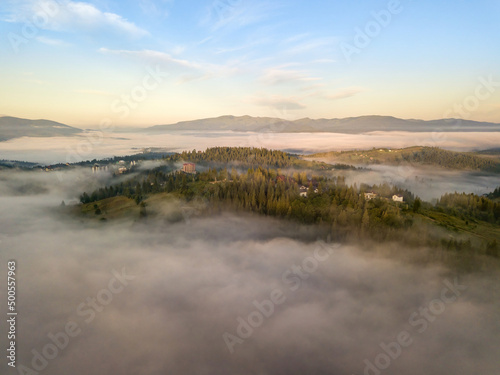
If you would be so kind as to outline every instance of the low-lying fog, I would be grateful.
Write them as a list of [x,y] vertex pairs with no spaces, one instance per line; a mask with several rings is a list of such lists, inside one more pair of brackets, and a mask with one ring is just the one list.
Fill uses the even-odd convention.
[[363,171],[344,171],[339,174],[346,176],[346,182],[350,185],[356,183],[365,183],[370,185],[388,183],[402,188],[407,189],[424,200],[431,202],[436,199],[447,193],[459,192],[472,193],[481,195],[492,192],[496,187],[500,186],[500,175],[482,172],[454,171],[431,167],[407,165],[398,166],[378,165],[371,165],[363,167],[368,169]]
[[500,143],[500,133],[489,132],[485,133],[421,133],[399,132],[375,132],[364,134],[312,133],[278,133],[262,132],[258,133],[222,132],[174,132],[163,134],[103,132],[92,131],[77,137],[27,138],[19,138],[0,143],[0,159],[19,160],[52,164],[60,162],[71,162],[122,155],[127,155],[138,152],[143,148],[158,147],[174,151],[190,150],[194,148],[200,150],[215,146],[240,146],[263,147],[273,149],[289,150],[300,153],[312,153],[322,151],[361,149],[369,149],[373,147],[385,147],[398,148],[418,145],[442,147],[448,149],[464,151],[497,147]]
[[[203,150],[208,147],[219,146],[242,146],[263,147],[299,153],[317,152],[331,150],[364,149],[375,147],[403,147],[417,145],[426,145],[458,150],[486,149],[500,145],[500,133],[430,133],[376,132],[358,135],[326,133],[288,133],[284,134],[266,133],[242,133],[226,131],[228,132],[174,132],[167,134],[150,135],[142,133],[111,133],[90,132],[80,137],[22,138],[0,143],[0,159],[20,160],[50,164],[61,162],[72,162],[110,157],[116,155],[130,155],[149,148],[159,148],[170,151],[178,151],[196,149]],[[414,165],[397,167],[377,165],[369,165],[370,171],[358,172],[333,172],[333,175],[344,174],[349,184],[355,183],[379,184],[385,182],[408,189],[421,198],[429,201],[437,199],[447,192],[462,192],[480,194],[489,193],[500,185],[500,178],[496,175],[482,173],[456,172]],[[334,160],[318,159],[333,164]]]
[[[42,374],[60,375],[115,374],[153,375],[174,374],[382,374],[429,375],[495,374],[500,366],[498,351],[500,342],[498,274],[455,275],[443,266],[433,265],[417,266],[376,255],[377,249],[299,240],[295,225],[257,216],[240,217],[228,214],[210,218],[195,218],[171,224],[159,220],[140,223],[91,225],[59,216],[54,210],[62,200],[80,193],[72,184],[56,180],[45,183],[46,190],[36,195],[17,195],[0,180],[0,249],[1,279],[5,281],[7,260],[17,260],[18,305],[17,328],[17,363]],[[63,181],[84,180],[73,175],[64,175]],[[1,366],[10,374],[18,373],[6,366],[3,354]],[[6,289],[3,285],[0,291],[2,305],[6,300]],[[2,323],[0,332],[5,348],[6,328]]]

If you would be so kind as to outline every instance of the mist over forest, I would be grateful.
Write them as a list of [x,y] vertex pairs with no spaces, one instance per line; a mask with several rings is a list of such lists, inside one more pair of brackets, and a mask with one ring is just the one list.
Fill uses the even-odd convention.
[[367,1],[239,0],[0,0],[0,263],[0,349],[0,375],[500,375],[500,48],[500,1],[371,0]]
[[[446,263],[433,261],[429,249],[406,249],[395,243],[333,243],[312,227],[256,215],[225,213],[210,217],[187,216],[176,222],[161,220],[114,222],[97,225],[66,216],[59,205],[86,188],[77,181],[89,181],[86,170],[63,172],[60,179],[47,180],[47,174],[37,174],[29,184],[41,183],[43,190],[19,194],[19,188],[27,181],[22,172],[13,172],[1,182],[0,259],[2,264],[13,258],[18,262],[20,327],[18,342],[18,363],[41,373],[61,374],[116,373],[143,374],[185,373],[254,374],[278,373],[361,374],[376,363],[384,364],[384,346],[396,341],[402,332],[408,346],[393,351],[387,373],[442,374],[444,369],[453,374],[492,373],[498,368],[497,348],[500,343],[498,312],[500,307],[498,271],[489,260],[475,260],[479,266],[475,272],[462,272]],[[40,360],[37,356],[68,323],[76,324],[75,334],[53,359]],[[104,293],[118,272],[125,280],[122,289],[116,281],[111,288],[118,293]],[[451,301],[444,302],[441,291],[455,285],[445,296]],[[256,305],[268,313],[260,321]],[[94,185],[104,185],[108,181],[94,181]],[[269,307],[273,295],[277,303]],[[243,318],[247,329],[240,327]],[[7,334],[3,325],[0,334]]]

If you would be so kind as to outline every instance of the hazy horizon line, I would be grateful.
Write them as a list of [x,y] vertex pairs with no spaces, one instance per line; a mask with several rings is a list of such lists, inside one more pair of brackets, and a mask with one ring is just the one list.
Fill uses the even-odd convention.
[[[290,122],[294,122],[302,120],[310,120],[314,121],[323,120],[338,120],[353,119],[367,117],[384,117],[407,121],[419,121],[426,122],[446,120],[469,121],[481,123],[496,124],[500,125],[500,119],[496,121],[486,121],[473,119],[453,118],[455,117],[445,118],[434,118],[430,119],[416,118],[404,118],[391,115],[382,115],[378,114],[351,116],[345,117],[319,117],[315,118],[311,117],[301,117],[294,119],[288,119],[280,117],[264,116],[242,115],[224,114],[219,116],[207,117],[202,117],[180,120],[172,122],[154,123],[149,123],[141,125],[135,124],[111,124],[116,128],[125,128],[134,129],[141,128],[143,129],[156,126],[163,126],[176,125],[182,123],[203,120],[210,120],[227,117],[240,118],[246,117],[253,118],[263,118],[272,119]],[[86,130],[86,128],[99,127],[99,123],[95,123],[79,124],[71,122],[67,122],[48,118],[35,118],[21,117],[5,114],[0,114],[0,118],[5,117],[9,117],[32,121],[50,121],[59,123],[65,125],[78,128],[82,130]],[[105,120],[113,122],[110,118],[103,119],[100,122]]]

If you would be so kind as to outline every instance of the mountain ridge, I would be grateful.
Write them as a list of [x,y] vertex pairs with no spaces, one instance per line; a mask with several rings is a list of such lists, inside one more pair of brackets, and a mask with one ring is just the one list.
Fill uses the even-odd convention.
[[82,129],[75,128],[58,122],[42,119],[33,120],[9,116],[0,116],[0,141],[5,141],[11,139],[23,137],[43,137],[66,136],[71,136],[76,134],[82,132]]
[[[372,115],[353,117],[328,119],[324,118],[315,119],[305,118],[294,120],[289,120],[273,117],[261,117],[224,115],[217,117],[178,122],[174,124],[164,125],[157,125],[145,128],[140,128],[135,131],[159,134],[174,131],[225,131],[248,132],[285,133],[316,133],[321,132],[351,134],[359,134],[380,131],[435,132],[500,132],[500,123],[495,123],[456,119],[421,120],[417,119],[402,119],[391,116]],[[0,141],[23,137],[39,137],[72,136],[85,130],[63,124],[59,122],[43,119],[33,120],[8,116],[0,116]]]
[[246,132],[250,131],[257,132],[290,133],[299,132],[323,132],[355,134],[378,131],[395,131],[428,132],[438,131],[443,132],[487,132],[500,131],[500,123],[495,123],[456,119],[418,120],[420,119],[402,119],[391,116],[372,115],[355,117],[327,119],[323,118],[317,119],[304,118],[296,120],[288,120],[270,117],[233,116],[227,115],[218,117],[179,122],[167,125],[158,125],[146,128],[145,131],[154,132],[185,131],[201,131],[214,130],[225,131],[229,130]]

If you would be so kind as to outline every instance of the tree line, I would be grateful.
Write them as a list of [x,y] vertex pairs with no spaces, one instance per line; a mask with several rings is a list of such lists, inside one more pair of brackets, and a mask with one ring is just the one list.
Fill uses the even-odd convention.
[[460,193],[454,192],[456,193],[446,193],[441,197],[436,206],[455,216],[471,219],[475,219],[491,223],[500,224],[500,203],[492,201],[486,197],[473,194]]
[[470,153],[456,152],[445,150],[435,147],[424,147],[420,150],[409,153],[401,153],[401,159],[408,162],[436,165],[446,168],[455,169],[468,169],[475,170],[496,171],[500,171],[500,166],[495,160],[475,155]]
[[231,164],[238,163],[246,167],[256,167],[260,166],[264,167],[281,168],[306,168],[314,170],[351,169],[356,169],[355,167],[344,164],[339,164],[331,165],[323,162],[309,161],[301,159],[296,155],[278,150],[271,150],[263,148],[245,147],[214,147],[208,148],[203,152],[195,150],[178,153],[165,157],[164,160],[172,162],[181,162],[208,163]]

